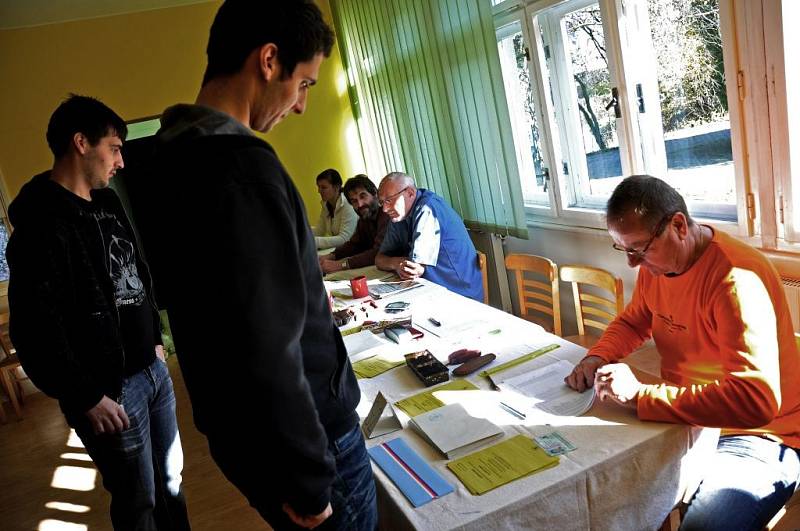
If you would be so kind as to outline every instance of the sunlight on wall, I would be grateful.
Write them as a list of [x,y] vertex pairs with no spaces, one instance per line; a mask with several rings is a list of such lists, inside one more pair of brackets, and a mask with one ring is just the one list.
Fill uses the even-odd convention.
[[336,77],[335,86],[336,86],[337,94],[340,96],[344,96],[347,91],[347,86],[346,77],[344,72],[340,72]]
[[48,519],[40,522],[37,528],[38,531],[88,531],[88,526],[81,524],[79,524],[50,519]]
[[66,444],[68,447],[77,448],[85,448],[82,442],[74,430],[75,429],[70,429],[68,440]]
[[91,510],[89,506],[62,502],[58,502],[52,501],[45,504],[45,508],[68,512],[79,513],[85,513]]
[[71,452],[67,453],[61,454],[60,458],[65,459],[77,460],[81,461],[85,461],[89,462],[93,460],[91,458],[88,454],[74,453]]
[[[367,168],[364,167],[364,158],[362,154],[361,145],[357,126],[354,119],[347,118],[345,128],[345,139],[344,148],[346,152],[346,156],[352,165],[356,173],[366,173]],[[367,174],[372,181],[378,183],[383,176],[371,175]]]
[[97,470],[92,468],[77,467],[71,466],[59,466],[55,470],[51,484],[51,487],[56,488],[80,491],[90,491],[94,489],[97,475]]

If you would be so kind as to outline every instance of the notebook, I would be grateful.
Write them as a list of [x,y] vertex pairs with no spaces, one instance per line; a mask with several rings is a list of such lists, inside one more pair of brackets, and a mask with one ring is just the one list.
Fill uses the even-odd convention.
[[411,418],[410,423],[417,431],[437,449],[449,459],[464,455],[492,440],[503,435],[503,431],[487,419],[472,417],[460,403],[452,403]]
[[415,508],[454,491],[454,487],[445,481],[443,477],[426,462],[401,438],[397,438],[368,449],[369,455],[384,472],[404,494]]
[[370,296],[377,299],[393,295],[421,286],[422,284],[419,282],[411,280],[387,283],[371,284],[368,287]]

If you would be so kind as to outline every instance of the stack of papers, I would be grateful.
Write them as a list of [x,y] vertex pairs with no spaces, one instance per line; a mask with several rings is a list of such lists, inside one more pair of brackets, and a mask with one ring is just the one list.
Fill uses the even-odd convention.
[[503,430],[484,418],[477,418],[469,415],[462,405],[458,403],[452,403],[412,418],[409,423],[429,442],[449,459],[466,454],[489,441],[503,435]]
[[370,456],[410,501],[415,508],[453,491],[454,487],[445,481],[443,477],[429,465],[399,437],[390,441],[373,447],[367,450]]
[[498,444],[448,463],[447,467],[452,471],[473,495],[479,495],[523,477],[558,465],[559,457],[549,456],[529,438],[519,435]]
[[577,392],[566,385],[564,378],[570,374],[574,368],[573,364],[567,361],[559,360],[529,371],[504,379],[502,373],[494,374],[492,378],[500,389],[523,395],[529,399],[529,404],[553,415],[568,416],[578,416],[589,410],[594,402],[594,389],[590,388],[582,393]]

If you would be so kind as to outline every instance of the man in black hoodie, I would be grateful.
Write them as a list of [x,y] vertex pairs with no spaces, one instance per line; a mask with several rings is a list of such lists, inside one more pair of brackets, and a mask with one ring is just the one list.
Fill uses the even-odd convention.
[[69,424],[74,428],[103,477],[104,486],[111,494],[111,519],[115,529],[160,530],[190,528],[181,488],[182,453],[175,415],[175,400],[170,376],[164,361],[159,317],[151,297],[148,269],[139,256],[133,230],[115,193],[106,186],[123,163],[120,150],[128,129],[120,117],[96,99],[72,95],[55,110],[48,125],[47,141],[55,157],[53,168],[28,182],[8,208],[14,229],[6,250],[11,273],[9,292],[11,338],[26,373],[41,390],[58,400]]
[[361,396],[340,334],[333,322],[321,276],[315,244],[302,199],[273,149],[250,130],[266,132],[290,113],[303,113],[308,89],[316,82],[321,61],[330,54],[334,36],[312,1],[251,2],[227,0],[219,10],[210,31],[207,72],[195,104],[170,106],[163,114],[151,171],[143,173],[147,197],[132,198],[146,254],[152,266],[159,300],[167,308],[180,364],[191,399],[196,426],[207,436],[211,454],[225,475],[274,528],[375,529],[377,519],[374,481],[355,409]]

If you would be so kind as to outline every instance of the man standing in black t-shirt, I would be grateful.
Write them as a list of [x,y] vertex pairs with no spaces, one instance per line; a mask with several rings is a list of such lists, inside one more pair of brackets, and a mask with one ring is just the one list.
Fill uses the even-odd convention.
[[25,185],[10,206],[9,213],[14,229],[6,250],[11,273],[9,292],[11,338],[26,373],[41,390],[58,400],[69,424],[74,428],[103,477],[104,486],[112,494],[111,519],[115,529],[189,529],[189,524],[181,488],[182,452],[177,426],[172,382],[164,360],[157,309],[151,295],[149,273],[138,252],[133,230],[115,193],[106,187],[116,171],[124,166],[120,150],[128,129],[120,117],[96,99],[72,95],[55,110],[48,125],[47,141],[55,157],[53,169],[38,175]]

